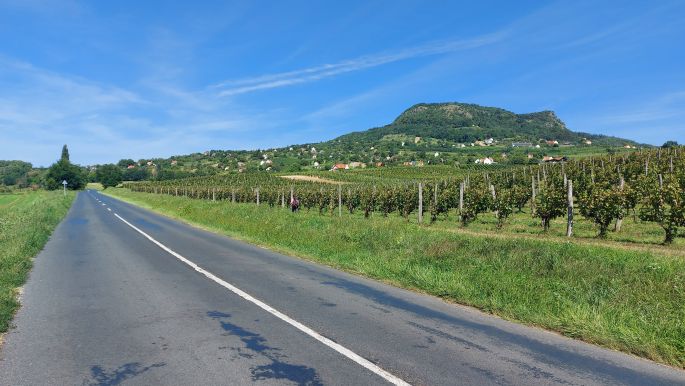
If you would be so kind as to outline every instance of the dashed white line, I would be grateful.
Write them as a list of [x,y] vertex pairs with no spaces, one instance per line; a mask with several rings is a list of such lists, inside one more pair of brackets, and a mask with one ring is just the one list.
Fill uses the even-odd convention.
[[410,384],[396,376],[383,369],[347,348],[323,336],[312,329],[288,316],[231,284],[218,277],[206,270],[169,248],[129,222],[114,212],[116,217],[165,251],[191,267],[198,272],[244,299],[254,304],[292,326],[353,361],[393,384],[410,386]]

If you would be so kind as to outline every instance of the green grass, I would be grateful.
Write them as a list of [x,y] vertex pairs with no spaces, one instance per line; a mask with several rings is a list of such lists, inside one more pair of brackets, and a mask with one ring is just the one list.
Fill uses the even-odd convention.
[[75,196],[75,192],[69,192],[65,199],[61,191],[51,192],[41,191],[27,192],[0,196],[0,333],[7,331],[12,317],[19,305],[17,297],[17,289],[25,283],[32,264],[32,259],[43,247],[51,233],[67,212]]
[[93,183],[87,183],[86,188],[87,189],[95,190],[100,191],[104,189],[101,183],[97,182]]
[[293,214],[281,208],[196,200],[179,197],[131,192],[125,189],[107,189],[105,193],[212,230],[325,264],[408,288],[442,297],[447,300],[473,306],[509,319],[554,330],[566,335],[682,368],[685,362],[685,259],[666,256],[647,251],[636,251],[549,239],[482,236],[419,226],[396,217],[375,216],[368,220],[357,216],[333,217],[304,212]]

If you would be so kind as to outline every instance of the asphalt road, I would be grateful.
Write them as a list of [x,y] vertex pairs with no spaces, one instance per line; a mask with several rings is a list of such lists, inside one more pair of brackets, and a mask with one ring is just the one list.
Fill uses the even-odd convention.
[[492,317],[471,309],[445,303],[439,299],[398,289],[197,229],[95,192],[82,192],[39,256],[22,297],[22,306],[0,352],[0,385],[236,385],[240,384],[363,385],[388,384],[388,380],[402,380],[414,385],[561,384],[685,384],[685,372]]

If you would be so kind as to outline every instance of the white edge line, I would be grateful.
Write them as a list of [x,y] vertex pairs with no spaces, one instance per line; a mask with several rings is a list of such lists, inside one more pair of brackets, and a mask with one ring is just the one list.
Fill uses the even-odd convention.
[[383,369],[366,359],[343,346],[321,335],[312,329],[286,315],[220,278],[162,244],[114,212],[116,217],[165,251],[191,267],[211,280],[226,288],[237,295],[261,308],[329,347],[386,380],[392,384],[410,386],[410,384]]

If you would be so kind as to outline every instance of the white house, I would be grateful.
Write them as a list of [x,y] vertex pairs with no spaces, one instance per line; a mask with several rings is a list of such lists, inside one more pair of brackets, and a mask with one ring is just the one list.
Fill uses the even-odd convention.
[[495,163],[494,159],[490,157],[487,157],[482,159],[478,159],[474,162],[477,164],[490,165]]

